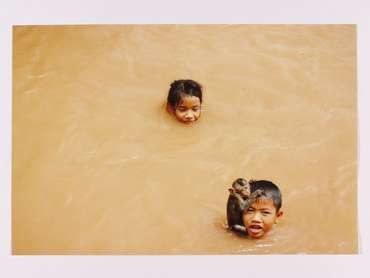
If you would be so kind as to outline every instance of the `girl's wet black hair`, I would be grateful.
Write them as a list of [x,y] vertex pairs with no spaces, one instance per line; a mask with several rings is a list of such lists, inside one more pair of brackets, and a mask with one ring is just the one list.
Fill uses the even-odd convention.
[[263,191],[262,195],[263,197],[268,199],[272,199],[275,207],[278,212],[282,205],[282,198],[281,193],[277,185],[276,185],[270,181],[264,180],[252,180],[250,181],[249,181],[251,193],[252,193],[258,189]]
[[181,95],[197,96],[202,104],[202,89],[201,85],[197,82],[193,80],[187,79],[189,80],[177,80],[173,82],[170,86],[170,89],[168,95],[167,101],[170,106],[175,109],[177,107],[181,100]]

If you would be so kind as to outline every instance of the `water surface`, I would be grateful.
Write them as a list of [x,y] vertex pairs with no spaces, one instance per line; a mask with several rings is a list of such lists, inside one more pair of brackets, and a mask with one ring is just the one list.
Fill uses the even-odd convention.
[[[202,25],[158,25],[92,26],[16,26],[13,33],[13,231],[13,254],[234,254],[357,253],[357,211],[356,188],[357,184],[356,89],[356,30],[354,25]],[[283,195],[284,218],[267,238],[259,240],[240,238],[226,230],[226,211],[227,189],[237,177],[272,180],[280,187]],[[168,116],[163,107],[172,80],[186,78],[198,80],[204,87],[204,105],[200,122],[190,127],[178,123]]]

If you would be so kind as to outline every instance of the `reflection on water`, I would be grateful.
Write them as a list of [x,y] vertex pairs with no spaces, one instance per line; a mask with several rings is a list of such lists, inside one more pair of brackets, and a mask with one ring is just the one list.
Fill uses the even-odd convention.
[[[355,27],[351,25],[283,26],[224,25],[208,26],[20,26],[14,28],[13,141],[13,253],[18,254],[248,254],[289,253],[357,253],[356,174],[357,169],[356,142],[356,62]],[[271,180],[282,188],[284,219],[276,225],[269,237],[259,240],[241,238],[226,230],[226,201],[230,184],[237,177]],[[163,108],[170,82],[182,78],[198,80],[204,87],[204,106],[201,121],[192,127],[179,124],[167,115]]]

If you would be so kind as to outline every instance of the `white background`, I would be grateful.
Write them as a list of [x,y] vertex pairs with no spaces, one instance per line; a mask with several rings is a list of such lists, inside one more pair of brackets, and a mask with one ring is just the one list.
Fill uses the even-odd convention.
[[[241,276],[250,277],[255,275],[261,277],[355,277],[369,277],[370,273],[370,196],[369,175],[370,149],[370,134],[367,120],[370,115],[369,106],[370,70],[369,66],[370,46],[370,2],[365,1],[317,0],[268,0],[243,1],[159,0],[120,0],[74,0],[29,0],[7,0],[0,3],[0,176],[0,277],[7,277],[126,277],[216,277]],[[205,23],[283,24],[357,24],[358,38],[358,66],[359,168],[358,200],[359,220],[360,254],[351,256],[302,255],[268,256],[264,255],[254,256],[11,256],[11,115],[12,25],[45,24],[92,24],[174,23],[199,24]]]

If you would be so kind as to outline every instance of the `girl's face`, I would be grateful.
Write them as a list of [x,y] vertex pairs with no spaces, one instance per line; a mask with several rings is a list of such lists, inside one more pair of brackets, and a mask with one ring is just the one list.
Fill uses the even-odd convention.
[[181,122],[186,124],[190,124],[196,121],[197,121],[200,116],[201,110],[201,105],[199,97],[186,95],[182,97],[180,102],[177,106],[174,112],[176,118]]

